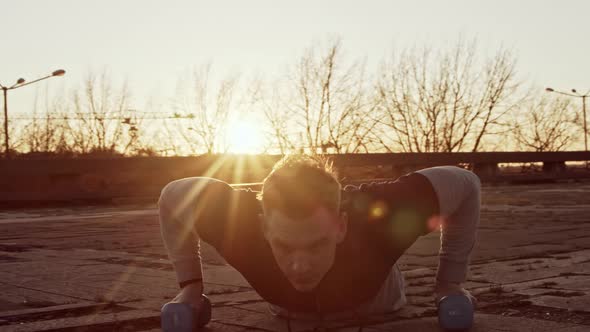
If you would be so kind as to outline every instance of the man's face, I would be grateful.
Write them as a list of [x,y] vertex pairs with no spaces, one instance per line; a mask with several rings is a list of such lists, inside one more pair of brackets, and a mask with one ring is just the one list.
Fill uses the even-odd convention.
[[269,215],[264,216],[264,234],[271,248],[276,261],[282,271],[296,290],[303,292],[310,291],[314,289],[333,265],[336,247],[344,238],[347,230],[347,220],[346,215],[336,216],[325,209],[319,207],[311,216],[304,219],[291,219],[278,210],[271,210]]

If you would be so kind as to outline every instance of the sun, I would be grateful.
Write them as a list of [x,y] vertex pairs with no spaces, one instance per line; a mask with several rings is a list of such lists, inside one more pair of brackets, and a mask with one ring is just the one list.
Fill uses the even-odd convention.
[[245,119],[241,119],[232,122],[228,125],[226,135],[228,142],[228,152],[238,154],[255,154],[264,152],[265,145],[264,138],[260,130],[260,126],[251,120]]

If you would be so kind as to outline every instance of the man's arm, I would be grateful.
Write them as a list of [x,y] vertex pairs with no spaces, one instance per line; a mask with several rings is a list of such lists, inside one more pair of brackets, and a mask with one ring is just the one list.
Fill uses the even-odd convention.
[[189,284],[195,284],[202,290],[202,268],[200,252],[200,240],[196,231],[197,209],[198,200],[207,185],[210,181],[198,178],[185,178],[170,183],[163,188],[158,203],[161,235],[169,257],[173,265],[180,288],[183,288]]
[[175,269],[177,280],[181,288],[189,284],[202,284],[203,277],[200,250],[200,241],[203,240],[214,247],[229,262],[239,254],[246,255],[238,240],[254,230],[250,224],[237,222],[245,215],[256,217],[257,202],[255,193],[250,191],[236,190],[226,183],[212,178],[198,177],[179,179],[170,183],[162,190],[158,204],[159,208],[161,234],[170,259]]
[[438,197],[441,221],[441,245],[439,253],[439,265],[437,273],[437,283],[452,283],[459,284],[465,281],[471,252],[475,243],[480,216],[480,192],[481,184],[479,178],[472,172],[453,166],[440,166],[417,171],[429,179]]

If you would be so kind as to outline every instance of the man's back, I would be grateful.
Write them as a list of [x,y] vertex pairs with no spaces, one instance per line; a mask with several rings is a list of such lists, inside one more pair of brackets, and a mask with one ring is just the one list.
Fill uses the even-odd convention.
[[428,179],[419,173],[413,173],[395,181],[378,183],[364,184],[359,187],[347,187],[343,195],[342,211],[349,215],[348,230],[343,241],[337,246],[334,264],[312,292],[298,292],[281,271],[264,236],[259,215],[263,212],[255,192],[234,189],[222,182],[214,182],[203,191],[197,207],[202,217],[197,220],[196,229],[200,238],[214,246],[227,262],[239,271],[266,301],[287,309],[298,312],[319,312],[326,313],[347,310],[374,297],[390,272],[393,265],[402,254],[418,237],[431,231],[428,221],[438,214],[438,199]]

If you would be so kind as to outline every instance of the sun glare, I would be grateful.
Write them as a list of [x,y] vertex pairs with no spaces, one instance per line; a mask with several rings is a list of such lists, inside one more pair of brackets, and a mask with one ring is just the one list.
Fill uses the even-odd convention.
[[227,132],[229,151],[230,153],[243,154],[255,154],[263,152],[265,145],[264,139],[259,127],[252,121],[242,119],[242,120],[231,123],[228,127]]

